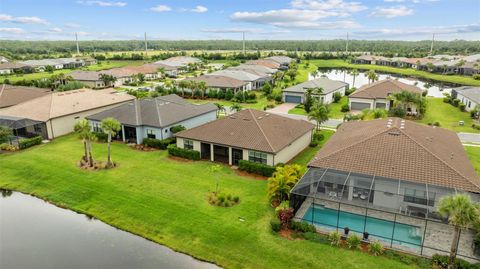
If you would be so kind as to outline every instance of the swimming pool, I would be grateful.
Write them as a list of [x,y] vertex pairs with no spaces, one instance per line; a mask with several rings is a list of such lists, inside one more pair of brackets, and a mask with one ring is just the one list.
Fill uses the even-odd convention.
[[352,231],[359,233],[368,232],[370,236],[380,240],[385,241],[390,243],[393,238],[393,244],[405,246],[417,249],[421,248],[422,242],[422,230],[420,227],[381,219],[372,217],[365,217],[364,215],[360,215],[343,211],[338,212],[337,210],[331,209],[318,205],[311,205],[303,217],[304,221],[312,222],[316,225],[331,228],[337,228],[337,219],[339,229],[347,227]]

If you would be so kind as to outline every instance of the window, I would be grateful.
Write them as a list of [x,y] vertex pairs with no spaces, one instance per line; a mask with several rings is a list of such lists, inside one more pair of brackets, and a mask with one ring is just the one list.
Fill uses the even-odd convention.
[[434,206],[435,201],[435,193],[431,192],[428,192],[428,201],[427,198],[427,192],[422,190],[412,189],[405,188],[404,195],[404,202],[419,204],[423,205]]
[[193,141],[188,139],[184,139],[184,149],[188,149],[193,150]]
[[155,139],[156,137],[155,133],[153,129],[147,129],[147,137],[150,138]]
[[102,132],[102,128],[101,130],[100,126],[98,122],[92,122],[92,126],[93,132]]
[[267,164],[267,154],[265,153],[253,151],[249,151],[249,161],[258,163]]

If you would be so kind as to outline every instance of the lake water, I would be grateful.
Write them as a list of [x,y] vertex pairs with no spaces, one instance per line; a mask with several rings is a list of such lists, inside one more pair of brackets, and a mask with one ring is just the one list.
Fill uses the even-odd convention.
[[[443,93],[451,93],[452,86],[445,84],[429,82],[416,79],[403,77],[396,75],[377,72],[379,80],[390,78],[397,79],[401,82],[412,85],[415,85],[423,90],[427,90],[428,92],[427,96],[436,97],[444,97]],[[353,76],[349,74],[349,70],[343,71],[339,69],[319,69],[319,73],[316,77],[322,76],[323,75],[330,79],[335,80],[343,81],[349,83],[350,87],[353,87]],[[368,84],[368,79],[365,75],[365,72],[359,71],[359,75],[355,79],[355,85],[354,85],[357,89],[364,85]],[[315,78],[309,73],[309,81]]]
[[3,191],[0,197],[0,269],[27,269],[31,268],[48,269],[97,269],[120,269],[124,268],[135,269],[160,268],[219,268],[212,264],[199,261],[191,257],[127,232],[119,230],[100,221],[93,219],[89,219],[84,215],[68,210],[62,209],[34,197],[15,192],[11,193]]

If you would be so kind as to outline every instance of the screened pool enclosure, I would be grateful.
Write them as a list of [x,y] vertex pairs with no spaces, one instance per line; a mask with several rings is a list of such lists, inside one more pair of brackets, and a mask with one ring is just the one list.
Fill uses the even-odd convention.
[[[343,233],[345,226],[352,232],[361,235],[366,231],[369,235],[369,240],[378,240],[388,247],[421,255],[430,256],[436,253],[445,254],[449,253],[453,235],[453,227],[437,212],[436,207],[441,197],[452,194],[462,192],[457,189],[428,184],[422,184],[415,182],[321,168],[310,168],[294,188],[291,193],[290,204],[295,214],[295,220],[308,222],[315,225],[318,231],[325,232],[337,230]],[[473,231],[466,230],[462,231],[458,256],[468,260],[476,260],[480,258],[475,252],[473,241]],[[478,201],[478,194],[468,193],[474,201]]]

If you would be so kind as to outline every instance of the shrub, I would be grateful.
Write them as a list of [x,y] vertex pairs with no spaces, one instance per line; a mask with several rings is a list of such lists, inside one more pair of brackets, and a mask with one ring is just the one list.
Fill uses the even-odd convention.
[[396,108],[391,108],[389,112],[389,115],[394,117],[398,117],[402,118],[405,117],[406,113],[406,112],[403,108],[399,107],[394,107]]
[[318,146],[319,143],[317,143],[319,142],[314,140],[310,142],[309,146],[313,148]]
[[328,240],[329,240],[331,245],[334,246],[339,246],[341,242],[341,237],[340,233],[336,231],[332,231],[328,236]]
[[333,95],[333,101],[334,103],[338,103],[341,99],[342,98],[342,94],[338,92],[335,92]]
[[3,143],[4,144],[0,144],[0,151],[10,151],[12,152],[17,150],[18,149],[14,146],[9,144]]
[[234,94],[232,90],[227,90],[227,93],[226,91],[224,99],[228,101],[231,100],[234,96]]
[[315,233],[316,231],[316,229],[314,225],[305,222],[301,222],[293,221],[290,226],[291,229],[297,231],[304,233]]
[[223,90],[219,90],[217,94],[217,98],[220,99],[225,99],[225,92]]
[[277,216],[281,223],[283,228],[285,228],[289,227],[292,219],[294,215],[293,214],[293,209],[289,207],[287,208],[283,208],[278,211]]
[[41,136],[36,136],[36,137],[24,139],[20,139],[18,143],[19,145],[19,149],[26,149],[31,147],[37,145],[41,144],[43,139]]
[[341,112],[349,112],[350,110],[350,108],[348,104],[344,104],[341,108]]
[[443,98],[443,102],[446,103],[450,103],[451,101],[451,100],[450,96],[446,96]]
[[96,137],[97,141],[102,142],[107,142],[108,136],[106,133],[102,132],[92,132],[95,137]]
[[355,90],[356,92],[356,88],[355,87],[351,87],[353,88],[350,88],[345,91],[345,95],[348,96],[354,92]]
[[348,248],[351,249],[358,249],[360,247],[361,241],[361,237],[356,234],[352,234],[347,238],[346,243]]
[[200,160],[200,152],[193,150],[188,149],[184,149],[180,148],[173,144],[167,146],[168,151],[169,155],[174,156],[180,157],[193,160]]
[[57,89],[57,91],[67,91],[84,88],[86,86],[82,83],[77,81],[71,81],[64,85],[60,85]]
[[230,207],[239,203],[240,200],[238,196],[233,197],[231,194],[223,193],[216,193],[214,192],[209,194],[208,200],[210,204],[225,207]]
[[458,107],[460,102],[460,100],[458,99],[453,99],[452,101],[452,105],[456,107]]
[[174,134],[187,129],[186,128],[186,127],[182,125],[176,125],[172,127],[171,126],[170,130],[173,134],[174,132]]
[[461,112],[462,110],[462,112],[466,110],[466,105],[464,103],[460,103],[462,104],[459,104],[459,108]]
[[177,139],[173,138],[169,138],[161,140],[157,139],[149,138],[144,138],[142,144],[148,147],[160,149],[164,150],[167,149],[168,146],[175,143]]
[[378,241],[374,241],[370,243],[368,247],[368,251],[375,256],[378,256],[382,254],[384,250],[384,246]]
[[480,125],[476,124],[472,124],[472,128],[478,130],[480,130]]
[[317,141],[321,141],[324,140],[324,134],[320,132],[315,132],[313,135],[313,140]]
[[440,122],[437,121],[433,123],[433,126],[440,127],[441,123],[440,125]]
[[273,218],[270,222],[271,229],[275,232],[279,232],[281,229],[281,224],[280,219],[279,221],[276,217],[274,220]]
[[247,172],[261,175],[269,177],[275,172],[275,167],[264,164],[258,163],[253,162],[245,160],[240,160],[239,163],[239,169]]
[[480,80],[480,74],[474,74],[472,75],[473,79],[478,80]]
[[256,100],[257,96],[256,96],[255,92],[250,91],[248,94],[249,95],[246,95],[247,100]]
[[[432,265],[435,265],[441,268],[447,268],[448,266],[449,260],[449,256],[445,255],[443,255],[435,254],[434,256],[433,254],[431,261]],[[454,262],[453,268],[456,269],[470,269],[479,268],[477,264],[471,264],[468,262],[464,260],[457,258],[456,258]]]
[[470,117],[472,118],[476,118],[478,111],[477,109],[473,109],[475,110],[471,110],[470,113]]

